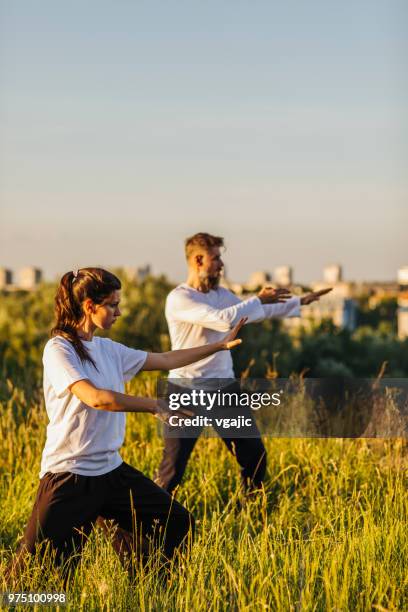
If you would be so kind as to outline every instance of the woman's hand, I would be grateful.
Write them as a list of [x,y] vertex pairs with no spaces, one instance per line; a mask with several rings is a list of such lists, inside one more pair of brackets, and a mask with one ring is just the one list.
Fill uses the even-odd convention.
[[170,416],[179,415],[187,417],[191,417],[194,416],[194,413],[186,409],[181,407],[176,410],[171,410],[168,404],[165,400],[161,399],[157,399],[156,405],[153,411],[154,416],[164,423],[168,423]]
[[164,353],[148,353],[145,363],[142,370],[171,370],[179,368],[201,360],[221,350],[228,350],[238,345],[243,341],[236,339],[236,335],[249,318],[246,317],[241,319],[238,323],[225,337],[222,341],[212,343],[187,349],[181,349],[173,351],[169,351]]
[[249,317],[245,317],[240,319],[240,320],[231,331],[228,333],[220,344],[220,350],[229,350],[242,343],[242,340],[236,337],[242,327],[247,321]]

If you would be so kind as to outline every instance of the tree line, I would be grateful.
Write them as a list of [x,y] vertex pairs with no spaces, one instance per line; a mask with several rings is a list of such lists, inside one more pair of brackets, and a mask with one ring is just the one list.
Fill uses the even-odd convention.
[[[233,356],[236,374],[257,377],[286,377],[293,373],[300,373],[312,377],[341,376],[374,377],[381,371],[388,377],[408,377],[408,340],[400,341],[396,336],[396,300],[386,300],[373,309],[368,308],[368,299],[361,298],[358,305],[358,328],[353,332],[337,328],[328,320],[310,328],[300,328],[295,332],[288,332],[280,320],[267,320],[259,324],[246,326],[242,332],[243,344],[233,352]],[[3,388],[8,378],[16,384],[39,387],[42,371],[42,351],[53,322],[53,308],[56,283],[44,283],[35,291],[3,292],[0,297],[0,359]],[[166,296],[174,286],[165,276],[151,276],[137,284],[123,280],[121,309],[123,314],[109,333],[109,337],[125,344],[150,351],[163,351],[171,349],[164,310]],[[114,271],[123,279],[121,270]]]

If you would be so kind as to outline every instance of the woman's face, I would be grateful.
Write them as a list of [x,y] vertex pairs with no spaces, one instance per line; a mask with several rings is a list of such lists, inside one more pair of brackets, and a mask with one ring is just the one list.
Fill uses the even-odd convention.
[[110,329],[117,319],[121,314],[119,307],[121,294],[119,289],[111,293],[109,297],[104,300],[102,304],[95,305],[95,309],[92,315],[92,321],[98,328],[106,330]]

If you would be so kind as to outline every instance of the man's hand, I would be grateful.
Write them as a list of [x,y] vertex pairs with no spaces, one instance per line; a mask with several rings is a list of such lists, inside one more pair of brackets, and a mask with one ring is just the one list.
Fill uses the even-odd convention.
[[285,288],[281,288],[275,289],[265,285],[257,295],[262,304],[282,303],[292,297],[292,296],[289,290]]
[[229,350],[242,343],[242,340],[236,337],[242,327],[247,321],[249,317],[243,317],[225,337],[220,344],[220,350]]
[[320,299],[320,297],[332,291],[332,288],[327,288],[319,291],[313,292],[311,292],[305,295],[301,298],[301,305],[308,305]]
[[179,408],[175,411],[170,409],[168,404],[165,400],[161,399],[157,399],[156,405],[153,412],[154,416],[163,422],[168,423],[170,416],[175,414],[180,415],[186,417],[190,417],[194,416],[194,413],[182,407]]

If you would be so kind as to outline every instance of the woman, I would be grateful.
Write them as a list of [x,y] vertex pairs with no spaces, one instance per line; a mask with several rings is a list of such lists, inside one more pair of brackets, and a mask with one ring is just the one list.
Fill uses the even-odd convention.
[[193,528],[193,519],[189,512],[166,492],[137,470],[124,462],[119,453],[125,435],[125,412],[147,412],[164,419],[171,413],[165,403],[153,398],[135,397],[124,393],[124,383],[143,370],[171,370],[202,359],[218,351],[230,349],[241,342],[236,337],[244,319],[220,342],[200,347],[163,353],[147,353],[101,337],[93,336],[96,329],[109,330],[120,315],[120,280],[108,271],[98,268],[84,268],[76,272],[68,272],[62,277],[55,299],[56,323],[43,352],[45,403],[49,419],[46,442],[42,456],[39,486],[32,514],[27,525],[14,571],[26,552],[33,553],[38,545],[50,541],[59,561],[80,550],[98,517],[112,521],[121,530],[132,533],[135,520],[141,536],[157,544],[159,539],[168,560]]

